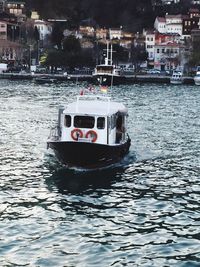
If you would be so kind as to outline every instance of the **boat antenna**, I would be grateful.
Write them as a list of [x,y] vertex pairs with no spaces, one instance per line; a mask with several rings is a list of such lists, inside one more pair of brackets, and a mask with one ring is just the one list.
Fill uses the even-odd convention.
[[106,52],[105,65],[109,65],[109,43],[107,40],[107,50],[106,48],[107,51]]
[[111,42],[111,44],[110,57],[110,65],[112,65],[112,60],[113,46]]

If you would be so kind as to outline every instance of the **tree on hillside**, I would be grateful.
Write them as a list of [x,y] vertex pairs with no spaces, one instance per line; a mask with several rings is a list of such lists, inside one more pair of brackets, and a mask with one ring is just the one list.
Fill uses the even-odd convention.
[[60,26],[58,25],[60,24],[55,24],[52,30],[51,39],[52,44],[58,48],[59,49],[61,49],[61,46],[63,38],[64,37],[63,32]]
[[81,46],[79,40],[74,37],[74,36],[71,35],[69,36],[68,37],[64,39],[63,44],[63,50],[66,52],[73,52],[77,53],[81,51]]

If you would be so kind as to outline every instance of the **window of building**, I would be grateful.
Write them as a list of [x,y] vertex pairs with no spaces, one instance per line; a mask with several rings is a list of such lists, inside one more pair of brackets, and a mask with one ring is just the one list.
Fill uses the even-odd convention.
[[95,118],[91,116],[75,116],[74,119],[74,127],[81,128],[94,128],[95,120]]
[[160,53],[160,51],[161,50],[157,49],[157,53]]

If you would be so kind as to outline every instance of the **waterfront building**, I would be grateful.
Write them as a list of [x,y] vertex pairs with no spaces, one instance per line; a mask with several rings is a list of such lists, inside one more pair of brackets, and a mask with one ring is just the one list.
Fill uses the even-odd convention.
[[4,12],[5,8],[5,0],[0,0],[0,13]]
[[7,40],[7,22],[5,21],[0,21],[0,40]]
[[145,34],[145,47],[148,54],[148,65],[150,68],[154,68],[162,70],[174,69],[173,68],[184,61],[183,59],[183,55],[184,47],[185,47],[180,35],[176,33],[160,33],[156,31],[146,31]]
[[96,31],[95,35],[96,33],[96,39],[107,39],[108,35],[108,29],[104,28],[97,28]]
[[0,56],[3,61],[8,62],[15,62],[16,60],[21,61],[23,57],[23,46],[20,44],[16,42],[14,42],[7,40],[2,40],[4,39],[0,40]]
[[13,15],[17,16],[21,15],[25,13],[25,1],[21,0],[6,0],[5,7],[7,11],[11,14],[15,14]]
[[50,22],[42,20],[35,20],[34,23],[34,27],[37,27],[38,31],[39,31],[40,39],[42,46],[45,46],[48,41],[48,39],[52,32],[52,24]]
[[95,35],[95,30],[93,26],[87,26],[81,25],[79,28],[79,34],[83,35],[81,36],[84,37],[94,37]]
[[164,43],[156,44],[154,48],[155,52],[154,64],[154,68],[156,68],[162,70],[170,70],[175,69],[179,66],[182,66],[182,59],[184,51],[184,46],[175,42],[168,42]]
[[166,33],[166,21],[165,17],[156,17],[154,24],[154,28],[159,32],[162,33]]
[[110,40],[115,39],[121,40],[120,39],[122,38],[122,28],[121,27],[119,28],[110,28],[109,31],[109,38]]
[[192,30],[200,28],[199,27],[200,13],[198,9],[190,9],[188,15],[183,18],[183,34],[184,36],[188,36],[190,37]]
[[31,19],[35,20],[39,20],[39,15],[37,11],[32,11],[31,14]]
[[150,65],[154,65],[154,51],[156,36],[156,32],[154,31],[147,31],[145,35],[145,48],[148,54],[148,64]]

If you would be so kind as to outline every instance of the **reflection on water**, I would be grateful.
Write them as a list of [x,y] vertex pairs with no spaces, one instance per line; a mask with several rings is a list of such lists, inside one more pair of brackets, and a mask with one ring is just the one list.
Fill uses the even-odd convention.
[[57,121],[57,107],[66,103],[78,93],[84,85],[66,84],[39,86],[26,81],[10,82],[1,79],[0,100],[0,153],[1,157],[0,166],[0,266],[54,266],[58,267],[69,266],[92,266],[160,266],[174,266],[187,267],[200,266],[200,214],[199,210],[200,194],[199,168],[200,164],[200,133],[199,128],[200,100],[199,87],[159,85],[137,85],[114,87],[111,93],[115,99],[121,99],[129,107],[129,132],[132,142],[130,153],[121,164],[107,169],[87,172],[67,169],[58,163],[52,155],[46,151],[46,142],[50,127]]
[[51,185],[56,186],[59,190],[60,193],[65,194],[71,193],[75,194],[86,193],[99,188],[104,189],[109,189],[113,183],[120,179],[130,164],[131,164],[136,160],[134,152],[130,152],[122,161],[117,164],[101,169],[91,170],[74,169],[70,169],[60,164],[59,163],[54,156],[49,155],[46,159],[46,164],[45,164],[47,168],[51,169],[53,175],[46,179],[47,184],[51,189]]

